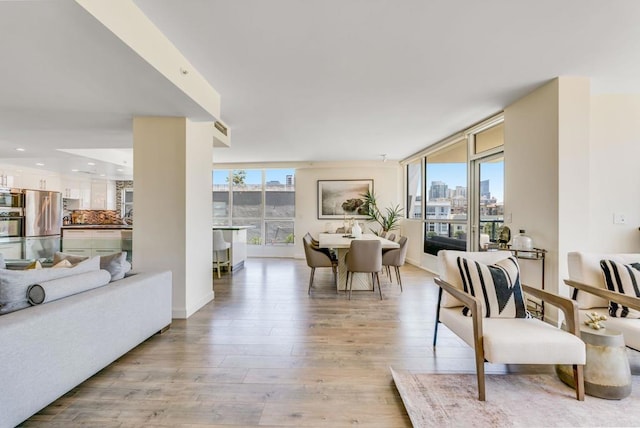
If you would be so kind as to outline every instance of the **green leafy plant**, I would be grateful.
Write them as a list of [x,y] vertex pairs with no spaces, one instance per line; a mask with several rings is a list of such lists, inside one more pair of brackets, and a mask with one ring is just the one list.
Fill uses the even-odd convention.
[[387,207],[382,211],[378,206],[376,197],[373,192],[369,191],[361,195],[364,201],[364,205],[363,214],[368,216],[367,220],[375,222],[380,226],[381,231],[372,231],[377,234],[381,232],[386,232],[399,228],[399,223],[402,218],[403,209],[398,205],[391,207]]

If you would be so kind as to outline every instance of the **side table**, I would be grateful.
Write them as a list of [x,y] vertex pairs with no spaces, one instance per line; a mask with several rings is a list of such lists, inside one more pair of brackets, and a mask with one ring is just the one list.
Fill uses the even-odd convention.
[[[627,397],[631,392],[632,385],[630,368],[626,349],[622,333],[604,328],[599,330],[593,329],[585,325],[581,325],[581,337],[586,345],[586,363],[584,369],[585,393],[592,396],[608,399],[621,399]],[[574,387],[572,367],[567,365],[556,365],[556,372],[559,378],[568,385]]]

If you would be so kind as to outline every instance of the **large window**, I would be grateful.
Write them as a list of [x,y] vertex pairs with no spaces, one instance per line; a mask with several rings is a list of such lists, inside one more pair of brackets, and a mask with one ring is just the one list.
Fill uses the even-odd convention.
[[466,140],[460,140],[431,154],[426,157],[426,190],[427,194],[425,216],[426,221],[425,230],[425,252],[435,254],[442,249],[449,249],[466,250],[468,209],[467,180],[468,157]]
[[438,148],[426,152],[422,158],[412,160],[406,164],[406,210],[408,219],[421,219],[424,223],[424,252],[435,255],[441,249],[468,250],[488,249],[495,246],[501,229],[504,225],[504,134],[502,117],[499,116],[468,129],[453,139],[440,143]]
[[247,232],[248,243],[255,245],[270,245],[293,244],[293,238],[295,211],[295,183],[293,169],[273,169],[263,170],[240,169],[236,170],[213,170],[213,225],[253,226]]

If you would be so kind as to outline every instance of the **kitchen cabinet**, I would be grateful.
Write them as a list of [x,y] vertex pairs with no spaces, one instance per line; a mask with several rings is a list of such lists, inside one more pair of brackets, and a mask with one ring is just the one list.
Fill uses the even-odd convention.
[[22,249],[23,245],[20,238],[0,238],[0,252],[5,260],[16,259],[22,259]]
[[100,181],[91,181],[91,196],[90,209],[97,210],[114,210],[116,205],[115,182],[113,181],[104,180]]
[[75,201],[68,203],[69,209],[90,209],[91,199],[91,184],[90,180],[85,180],[74,178],[63,177],[61,180],[61,190],[63,198],[69,201]]
[[97,210],[107,210],[107,183],[102,181],[100,182],[93,181],[91,184],[91,198],[90,209]]
[[39,172],[40,171],[32,172],[26,171],[21,174],[20,184],[15,186],[26,189],[39,190],[60,191],[61,184],[59,175],[53,173]]
[[121,230],[105,229],[62,229],[62,252],[85,256],[107,255],[122,252],[122,237]]

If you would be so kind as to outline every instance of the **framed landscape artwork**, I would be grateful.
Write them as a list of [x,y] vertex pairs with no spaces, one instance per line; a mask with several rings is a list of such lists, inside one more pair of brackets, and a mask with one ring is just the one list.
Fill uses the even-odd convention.
[[373,179],[363,179],[361,180],[318,180],[318,219],[341,219],[346,218],[366,219],[367,217],[364,207],[364,200],[362,195],[368,191],[373,193]]

